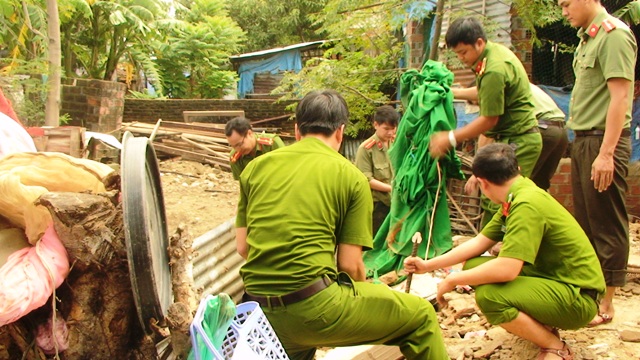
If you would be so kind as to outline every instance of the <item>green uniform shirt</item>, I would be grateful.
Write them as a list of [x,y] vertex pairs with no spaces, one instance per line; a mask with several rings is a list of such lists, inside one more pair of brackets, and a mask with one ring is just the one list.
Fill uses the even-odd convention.
[[247,227],[248,256],[246,264],[240,270],[246,290],[253,295],[281,295],[300,289],[324,274],[337,274],[335,255],[336,246],[341,243],[358,245],[368,248],[372,248],[372,229],[371,220],[373,205],[370,189],[366,178],[351,162],[316,138],[308,137],[296,143],[260,157],[251,162],[243,172],[240,179],[240,196],[235,227]]
[[545,92],[537,86],[533,84],[530,85],[532,96],[532,101],[534,105],[535,109],[535,115],[537,120],[556,120],[554,121],[562,120],[564,121],[565,116],[564,112],[560,109],[552,98]]
[[484,51],[472,68],[476,74],[480,115],[485,116],[498,116],[499,120],[495,127],[485,133],[489,138],[498,135],[505,137],[523,134],[537,125],[534,113],[528,76],[522,64],[515,54],[503,45],[488,41]]
[[[388,149],[375,133],[360,145],[356,154],[355,164],[363,173],[369,181],[374,179],[390,185],[393,178],[393,172],[390,160],[388,154]],[[391,201],[391,193],[371,189],[374,202],[379,201],[390,207]]]
[[285,147],[284,143],[278,135],[274,134],[260,133],[262,134],[254,134],[256,139],[256,145],[252,153],[244,156],[237,154],[236,150],[232,149],[230,156],[230,164],[232,173],[235,180],[239,180],[240,175],[248,164],[255,158],[273,150],[280,148]]
[[[603,294],[605,290],[604,276],[597,256],[585,233],[570,213],[547,192],[539,188],[529,179],[523,177],[514,182],[510,190],[508,207],[504,204],[482,231],[482,234],[495,241],[504,241],[499,256],[523,260],[525,264],[520,275],[545,278],[587,289],[594,289]],[[508,215],[504,215],[505,210]]]
[[571,97],[568,127],[575,130],[605,129],[606,117],[610,100],[610,96],[607,86],[607,80],[613,78],[623,78],[629,80],[628,104],[615,104],[621,106],[626,106],[626,119],[623,128],[630,128],[633,93],[634,74],[637,52],[637,46],[634,36],[628,27],[621,21],[609,15],[606,10],[602,10],[594,19],[592,24],[586,30],[581,28],[577,33],[581,40],[574,55],[573,66],[576,79]]

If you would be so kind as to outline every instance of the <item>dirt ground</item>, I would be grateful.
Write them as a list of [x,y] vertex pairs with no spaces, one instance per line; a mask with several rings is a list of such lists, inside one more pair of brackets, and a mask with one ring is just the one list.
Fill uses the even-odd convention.
[[239,186],[230,173],[211,166],[189,161],[178,161],[167,160],[159,162],[166,213],[169,234],[172,234],[180,223],[186,224],[193,239],[203,234],[235,216]]
[[[199,163],[182,161],[161,161],[160,165],[169,233],[173,233],[179,223],[187,224],[193,239],[235,216],[239,186],[228,172]],[[463,360],[487,358],[494,359],[535,359],[539,350],[534,345],[518,338],[497,327],[490,326],[475,306],[472,294],[452,293],[450,302],[462,304],[457,314],[450,309],[439,312],[440,323],[451,359]],[[571,346],[575,353],[574,359],[597,360],[640,359],[640,278],[630,278],[628,284],[617,292],[614,304],[616,312],[613,322],[598,327],[581,329],[576,331],[561,331],[561,336]],[[640,218],[630,224],[631,232],[631,263],[640,264]]]

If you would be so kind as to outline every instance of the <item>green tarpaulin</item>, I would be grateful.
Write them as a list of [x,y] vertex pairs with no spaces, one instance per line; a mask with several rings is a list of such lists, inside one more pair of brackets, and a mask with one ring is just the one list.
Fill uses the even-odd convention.
[[[390,213],[385,220],[374,239],[374,248],[363,255],[368,276],[403,270],[403,260],[411,254],[412,246],[411,239],[416,232],[421,232],[423,240],[418,249],[418,256],[424,258],[429,247],[429,258],[439,255],[451,249],[451,228],[446,193],[446,178],[451,177],[463,179],[460,160],[453,149],[445,156],[440,159],[441,180],[439,180],[437,161],[429,155],[428,147],[430,136],[435,132],[455,129],[456,120],[453,104],[453,95],[450,89],[454,75],[442,63],[428,60],[419,73],[416,69],[409,70],[402,75],[400,87],[401,98],[405,111],[398,128],[396,139],[389,152],[391,162],[395,172]],[[435,211],[431,242],[428,244],[431,215]],[[436,194],[440,188],[436,204]]]

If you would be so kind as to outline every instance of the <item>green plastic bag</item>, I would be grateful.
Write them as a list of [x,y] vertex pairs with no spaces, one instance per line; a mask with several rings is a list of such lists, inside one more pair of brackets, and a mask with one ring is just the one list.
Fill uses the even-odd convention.
[[[204,333],[211,342],[216,350],[220,353],[221,347],[230,325],[236,314],[236,306],[228,294],[224,293],[219,293],[221,294],[205,299],[204,310],[202,317],[201,327]],[[191,335],[197,337],[198,349],[192,348],[189,355],[188,360],[195,360],[195,355],[194,351],[197,351],[200,359],[205,360],[209,360],[216,359],[207,346],[200,332]]]

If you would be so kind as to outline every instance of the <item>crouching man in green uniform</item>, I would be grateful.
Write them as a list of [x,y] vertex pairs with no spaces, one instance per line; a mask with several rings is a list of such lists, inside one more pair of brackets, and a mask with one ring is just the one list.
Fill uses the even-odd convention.
[[230,165],[233,176],[235,180],[239,180],[240,175],[249,162],[261,155],[271,151],[286,146],[278,135],[265,133],[257,134],[253,132],[251,124],[248,119],[241,117],[236,117],[226,123],[225,128],[225,133],[227,141],[232,148],[230,155]]
[[345,100],[335,90],[313,91],[302,99],[297,107],[295,128],[297,143],[259,157],[246,167],[240,178],[240,196],[236,221],[237,250],[247,261],[240,271],[245,287],[244,301],[258,301],[291,359],[313,359],[317,346],[337,347],[371,343],[397,345],[407,359],[449,359],[432,304],[420,297],[391,290],[386,285],[366,283],[362,251],[372,247],[371,215],[373,202],[367,179],[351,162],[338,153],[349,114]]
[[373,217],[372,221],[373,225],[373,232],[374,236],[384,221],[390,210],[392,185],[391,184],[394,174],[388,152],[388,150],[395,136],[400,114],[392,107],[388,105],[377,107],[373,120],[373,124],[375,129],[375,133],[361,144],[358,149],[356,155],[355,164],[365,175],[369,181],[374,203]]
[[[572,359],[572,352],[559,337],[556,328],[567,329],[578,329],[588,324],[598,311],[598,299],[604,295],[605,287],[604,276],[597,256],[586,235],[572,215],[548,193],[538,187],[530,180],[520,175],[515,153],[509,144],[494,143],[481,148],[473,160],[472,171],[479,182],[481,191],[493,202],[501,205],[501,210],[495,214],[479,235],[443,255],[426,261],[416,257],[410,257],[405,260],[405,269],[409,272],[424,273],[465,261],[464,271],[449,274],[438,286],[438,301],[443,305],[447,305],[442,295],[454,289],[456,285],[475,285],[477,304],[491,324],[500,326],[512,333],[533,342],[541,348],[540,359]],[[479,256],[499,241],[504,242],[498,257]]]

